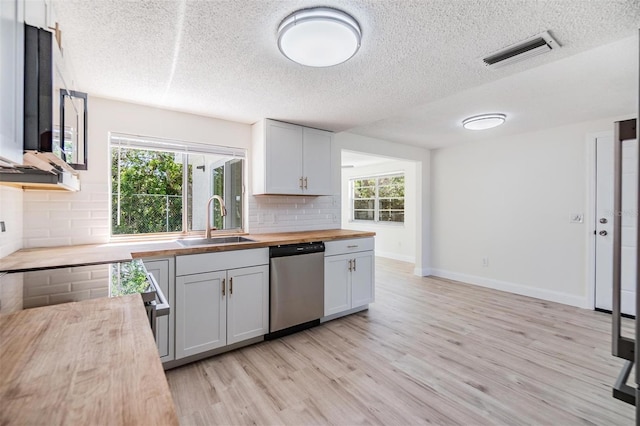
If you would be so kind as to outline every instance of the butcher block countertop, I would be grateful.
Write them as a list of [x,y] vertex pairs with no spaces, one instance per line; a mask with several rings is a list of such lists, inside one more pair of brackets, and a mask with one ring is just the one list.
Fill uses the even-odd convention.
[[104,298],[24,310],[16,313],[0,316],[0,424],[120,424],[177,425],[178,421],[172,399],[140,295],[136,294],[114,298]]
[[52,268],[111,263],[129,261],[133,258],[180,255],[254,248],[267,247],[282,244],[292,244],[319,241],[328,241],[352,238],[372,237],[376,233],[338,229],[331,230],[262,234],[242,235],[255,241],[245,242],[184,247],[179,244],[174,240],[168,241],[146,241],[85,245],[24,249],[0,259],[0,272],[21,272]]

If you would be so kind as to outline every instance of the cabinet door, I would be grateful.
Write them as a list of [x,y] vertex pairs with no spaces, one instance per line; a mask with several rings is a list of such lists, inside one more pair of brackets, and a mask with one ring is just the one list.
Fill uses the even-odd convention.
[[333,133],[316,129],[304,128],[303,133],[303,157],[304,193],[311,195],[332,195],[332,188],[331,145],[333,137]]
[[227,271],[228,283],[227,320],[227,344],[231,344],[267,334],[269,323],[269,267],[266,265],[232,270]]
[[334,256],[325,257],[324,300],[324,315],[327,316],[345,311],[351,308],[351,290],[349,280],[350,280],[349,261],[352,257],[351,255],[338,255]]
[[301,194],[302,163],[302,127],[295,125],[268,120],[266,123],[266,147],[265,151],[266,161],[265,169],[266,189],[266,193],[275,194]]
[[374,301],[374,251],[370,251],[352,254],[353,262],[353,269],[351,273],[351,305],[353,308],[362,306],[370,303]]
[[174,328],[175,324],[175,305],[174,300],[175,288],[173,259],[162,259],[158,260],[145,260],[144,264],[148,272],[153,275],[170,305],[170,314],[166,316],[158,317],[156,324],[156,341],[162,362],[170,361],[174,359],[174,340],[175,332]]
[[177,359],[193,355],[221,347],[226,345],[226,304],[227,298],[226,287],[226,271],[214,272],[176,277],[176,295],[175,299],[176,311],[176,334],[175,338],[176,344],[175,354]]

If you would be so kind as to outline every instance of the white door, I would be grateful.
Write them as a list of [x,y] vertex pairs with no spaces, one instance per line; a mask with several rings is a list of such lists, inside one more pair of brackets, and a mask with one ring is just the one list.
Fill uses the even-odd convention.
[[278,194],[302,194],[302,127],[295,125],[268,120],[266,122],[266,183],[265,188],[267,193]]
[[331,178],[332,180],[331,163],[331,145],[333,137],[333,133],[316,129],[304,128],[303,133],[303,163],[304,185],[304,193],[312,195],[331,195],[332,191]]
[[354,254],[351,278],[351,304],[353,308],[365,305],[374,302],[374,255],[373,251],[368,251]]
[[267,334],[269,325],[269,265],[242,268],[228,271],[227,330],[227,344],[231,344]]
[[349,262],[353,257],[349,254],[344,255],[328,256],[324,258],[324,315],[327,316],[345,311],[351,308],[351,292]]
[[227,298],[226,271],[213,272],[182,276],[176,277],[176,334],[175,338],[176,344],[176,359],[179,359],[221,347],[226,345],[226,312]]
[[[614,145],[613,136],[599,137],[596,142],[596,221],[595,225],[596,251],[596,280],[595,307],[607,310],[612,310],[613,226],[613,149]],[[622,148],[623,155],[622,170],[622,210],[621,214],[622,230],[622,238],[621,311],[626,314],[635,315],[635,278],[636,270],[637,234],[638,162],[638,140],[623,141]]]

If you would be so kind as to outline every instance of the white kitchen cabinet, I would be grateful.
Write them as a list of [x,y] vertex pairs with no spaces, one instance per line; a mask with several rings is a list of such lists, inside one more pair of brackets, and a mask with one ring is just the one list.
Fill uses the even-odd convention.
[[226,345],[226,311],[227,307],[226,286],[226,271],[220,271],[176,277],[176,359],[182,358],[215,349]]
[[23,150],[23,111],[24,47],[24,4],[22,0],[1,0],[0,5],[0,62],[2,66],[2,72],[0,72],[0,158],[15,163],[22,164]]
[[156,341],[160,357],[162,362],[172,361],[175,357],[174,351],[175,345],[174,339],[175,335],[175,308],[174,304],[175,298],[175,282],[174,257],[169,258],[153,259],[144,259],[143,261],[146,269],[155,279],[170,305],[170,315],[158,317],[156,321]]
[[261,248],[214,253],[206,253],[180,256],[176,256],[176,307],[175,356],[176,360],[268,334],[269,318],[269,283],[268,248]]
[[303,159],[302,163],[303,175],[303,191],[305,194],[324,195],[331,195],[332,191],[331,182],[331,146],[333,138],[333,133],[326,131],[308,128],[303,128]]
[[351,272],[348,268],[348,262],[352,259],[352,255],[338,255],[325,257],[325,286],[324,315],[327,316],[351,309],[351,288],[350,284]]
[[332,191],[331,179],[332,175],[331,147],[333,138],[333,133],[327,131],[319,130],[273,120],[266,119],[252,125],[253,195],[271,194],[294,195],[331,195]]
[[227,300],[227,344],[232,344],[267,334],[269,322],[269,269],[266,265],[227,271],[229,286],[229,294]]
[[[346,240],[326,243],[325,262],[325,317],[342,313],[355,308],[361,307],[373,302],[375,298],[374,285],[375,281],[374,272],[375,265],[374,261],[373,238]],[[359,249],[364,251],[353,251]]]

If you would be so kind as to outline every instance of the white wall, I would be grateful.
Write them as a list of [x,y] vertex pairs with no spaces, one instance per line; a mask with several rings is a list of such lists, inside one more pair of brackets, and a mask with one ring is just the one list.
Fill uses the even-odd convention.
[[[415,247],[415,255],[416,259],[414,273],[421,276],[426,276],[430,274],[430,172],[430,151],[424,148],[394,143],[387,141],[345,132],[336,134],[333,147],[334,164],[341,164],[340,158],[342,150],[346,150],[359,152],[411,161],[415,162],[417,179],[414,194],[406,193],[407,197],[412,196],[417,200],[416,210]],[[341,168],[337,166],[334,175],[334,185],[338,188],[341,184]],[[336,188],[336,193],[340,190]]]
[[0,258],[8,255],[22,248],[23,240],[23,191],[19,189],[5,186],[0,186],[0,221],[5,221],[6,232],[0,232]]
[[[470,143],[433,151],[431,164],[432,192],[432,274],[444,277],[583,307],[588,307],[588,244],[593,232],[590,195],[589,133],[612,130],[613,122],[621,117],[553,128],[485,142]],[[572,213],[586,214],[583,224],[569,223]],[[483,257],[488,257],[489,266],[483,266]]]
[[[416,163],[411,161],[389,160],[383,163],[367,166],[342,169],[342,228],[364,231],[376,232],[375,245],[375,251],[377,256],[385,257],[408,262],[415,263],[416,257],[416,205],[418,201],[415,196],[416,192]],[[391,223],[369,223],[365,221],[351,221],[350,178],[373,176],[392,172],[402,172],[405,176],[405,220],[403,224]]]

